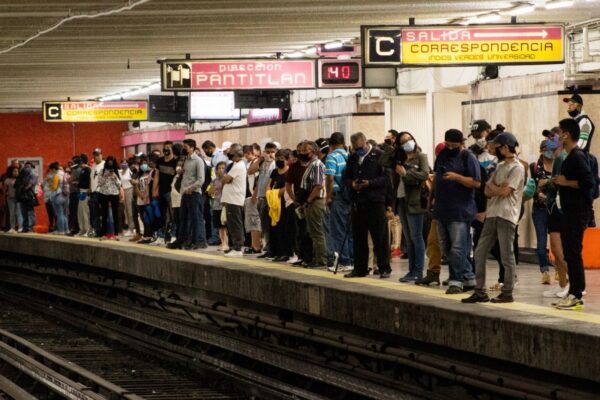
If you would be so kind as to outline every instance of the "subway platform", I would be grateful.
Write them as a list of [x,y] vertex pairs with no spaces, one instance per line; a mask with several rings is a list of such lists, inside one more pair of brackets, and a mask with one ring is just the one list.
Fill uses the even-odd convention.
[[[308,269],[256,259],[252,256],[236,259],[227,258],[212,249],[195,251],[171,250],[162,247],[84,238],[34,234],[0,234],[0,257],[19,255],[85,265],[129,275],[170,286],[206,292],[215,298],[237,299],[321,319],[377,335],[395,336],[557,374],[600,384],[600,358],[597,353],[600,343],[600,270],[586,270],[587,286],[584,311],[560,311],[550,306],[553,299],[543,298],[542,292],[551,286],[541,284],[541,275],[537,266],[525,263],[518,267],[518,284],[514,292],[515,304],[463,304],[459,301],[468,295],[446,295],[443,288],[422,287],[397,282],[407,271],[406,261],[394,261],[392,279],[382,280],[375,276],[349,280],[325,270]],[[498,268],[494,261],[489,261],[488,286],[496,281]],[[447,277],[447,267],[442,268],[442,278]]]

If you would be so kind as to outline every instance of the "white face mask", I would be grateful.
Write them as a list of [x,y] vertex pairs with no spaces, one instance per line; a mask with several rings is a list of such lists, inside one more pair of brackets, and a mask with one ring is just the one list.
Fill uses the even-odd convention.
[[415,150],[416,144],[414,140],[410,140],[405,143],[402,146],[405,152],[411,152]]
[[478,138],[480,139],[476,139],[476,145],[481,148],[484,149],[486,148],[486,143],[487,145],[486,139],[482,138]]

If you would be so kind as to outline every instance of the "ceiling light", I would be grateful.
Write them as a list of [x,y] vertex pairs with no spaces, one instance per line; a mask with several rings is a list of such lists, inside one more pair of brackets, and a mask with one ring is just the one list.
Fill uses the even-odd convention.
[[501,11],[503,14],[513,16],[517,16],[533,12],[536,8],[536,6],[532,4],[526,3],[522,4],[520,4],[506,10]]
[[125,91],[101,97],[97,100],[102,101],[106,101],[117,100],[121,99],[125,97],[142,94],[160,88],[160,82],[154,82],[152,84],[127,91]]
[[311,46],[313,47],[310,47],[304,50],[304,53],[307,54],[316,54],[317,52],[317,48],[315,46]]
[[572,0],[556,0],[552,1],[546,2],[545,7],[547,9],[556,9],[570,7],[574,5],[574,1]]
[[297,51],[290,53],[286,53],[285,56],[289,58],[300,58],[304,56],[305,55],[304,53],[299,51]]
[[467,25],[475,23],[476,24],[482,24],[486,23],[495,22],[499,20],[501,15],[497,12],[491,12],[493,13],[489,13],[476,16],[469,19],[466,23]]
[[323,47],[324,49],[329,50],[339,49],[343,47],[343,43],[339,41],[335,41],[335,42],[326,43]]

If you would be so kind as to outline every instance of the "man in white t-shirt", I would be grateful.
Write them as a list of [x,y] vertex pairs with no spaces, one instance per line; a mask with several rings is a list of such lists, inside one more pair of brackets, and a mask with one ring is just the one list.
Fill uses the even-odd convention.
[[500,245],[501,258],[505,266],[504,281],[501,294],[490,300],[495,303],[506,303],[513,302],[512,294],[516,272],[515,254],[513,244],[520,213],[525,177],[524,167],[516,156],[516,148],[518,143],[514,135],[508,132],[502,132],[491,143],[495,148],[497,156],[500,162],[488,180],[485,189],[485,195],[489,198],[486,211],[486,217],[481,235],[474,255],[476,275],[476,281],[475,292],[468,298],[462,300],[463,303],[473,303],[490,301],[486,289],[486,262],[489,253],[497,240]]
[[102,173],[105,163],[102,156],[102,150],[96,147],[93,151],[94,164],[91,170],[90,187],[91,192],[88,204],[90,208],[90,218],[94,234],[97,238],[98,233],[102,231],[101,222],[101,213],[99,199],[99,195],[97,191],[98,183],[98,178]]
[[230,244],[230,251],[226,252],[225,256],[230,257],[243,257],[242,248],[244,241],[243,208],[246,196],[247,172],[246,166],[243,159],[243,153],[242,146],[236,143],[229,148],[227,155],[232,164],[230,169],[222,180],[223,184],[221,202],[226,211],[226,226],[231,239]]

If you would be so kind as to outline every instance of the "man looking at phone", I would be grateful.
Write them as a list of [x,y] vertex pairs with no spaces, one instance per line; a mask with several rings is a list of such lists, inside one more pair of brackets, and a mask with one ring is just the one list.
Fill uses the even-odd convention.
[[473,288],[475,284],[475,277],[472,266],[468,259],[471,248],[471,242],[470,226],[477,211],[475,200],[475,189],[479,188],[481,179],[479,163],[476,157],[470,152],[464,149],[464,136],[462,132],[456,129],[451,129],[445,132],[445,147],[436,160],[434,168],[435,172],[435,186],[436,200],[433,212],[433,218],[439,221],[438,226],[438,233],[442,249],[448,260],[450,276],[448,289],[445,294],[458,294]]
[[351,141],[354,153],[349,156],[347,166],[344,172],[343,179],[347,189],[351,191],[353,200],[352,215],[353,244],[355,265],[353,271],[345,275],[346,278],[364,277],[368,275],[368,235],[370,232],[372,238],[379,271],[382,279],[389,278],[391,273],[390,260],[390,250],[386,217],[386,209],[391,211],[393,204],[393,195],[391,191],[391,182],[384,168],[380,163],[382,152],[369,144],[364,134],[359,132],[351,136]]

